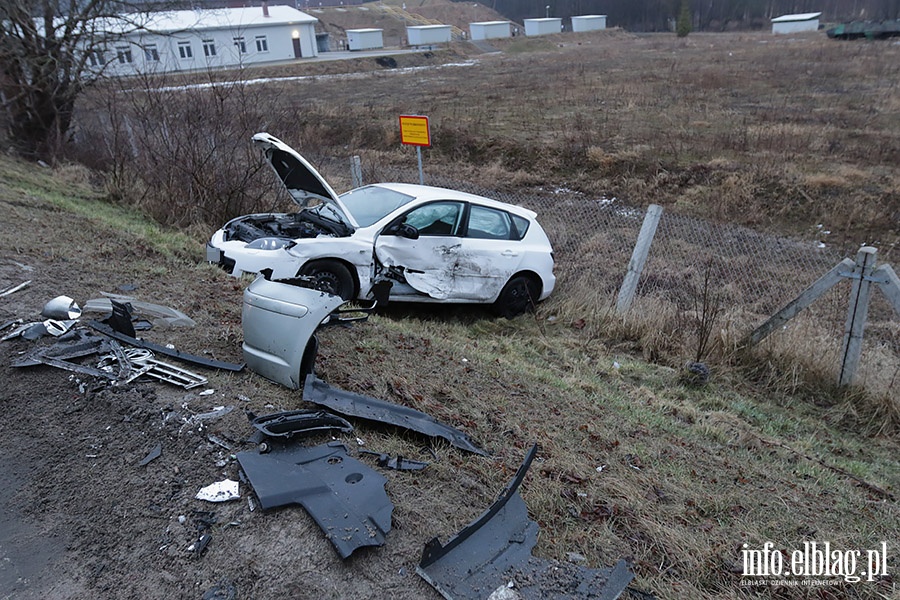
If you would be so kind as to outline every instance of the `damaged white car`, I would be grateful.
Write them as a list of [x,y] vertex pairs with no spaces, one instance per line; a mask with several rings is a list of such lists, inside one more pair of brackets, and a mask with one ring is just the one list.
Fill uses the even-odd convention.
[[376,295],[376,290],[389,289],[389,301],[468,303],[493,304],[501,316],[516,316],[550,295],[555,285],[552,248],[533,211],[475,195],[447,189],[410,184],[384,183],[364,186],[339,195],[299,153],[266,132],[252,136],[300,209],[297,213],[252,214],[233,219],[213,235],[207,246],[207,259],[236,275],[270,270],[270,280],[303,279],[313,288],[349,299],[366,299]]

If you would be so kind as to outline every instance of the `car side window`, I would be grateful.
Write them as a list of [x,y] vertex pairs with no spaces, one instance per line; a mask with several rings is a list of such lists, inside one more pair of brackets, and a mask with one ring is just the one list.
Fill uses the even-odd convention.
[[522,240],[527,232],[529,226],[529,222],[526,218],[516,215],[511,215],[516,230],[514,238],[518,240]]
[[402,222],[415,227],[421,236],[452,236],[457,234],[464,205],[460,202],[441,201],[428,204],[417,208],[407,213]]
[[507,212],[491,208],[475,205],[471,205],[468,226],[467,237],[481,239],[495,239],[508,240],[512,238],[512,230],[510,216]]

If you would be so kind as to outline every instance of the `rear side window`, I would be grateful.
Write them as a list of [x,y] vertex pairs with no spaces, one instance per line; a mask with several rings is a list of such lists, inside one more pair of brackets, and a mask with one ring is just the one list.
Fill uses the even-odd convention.
[[528,229],[530,222],[529,220],[523,217],[516,215],[511,215],[515,229],[514,239],[521,240],[523,239]]
[[501,210],[471,204],[467,233],[467,237],[479,239],[496,239],[505,240],[514,239],[513,233],[514,231],[510,214]]

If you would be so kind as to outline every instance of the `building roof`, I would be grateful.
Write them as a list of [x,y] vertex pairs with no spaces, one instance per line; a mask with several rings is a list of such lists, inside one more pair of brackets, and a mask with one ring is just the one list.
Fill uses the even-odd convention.
[[823,13],[819,12],[813,13],[791,14],[777,17],[770,20],[774,23],[786,22],[807,21],[816,19]]
[[206,29],[232,29],[274,24],[289,25],[305,23],[316,23],[318,19],[289,6],[275,5],[267,7],[268,17],[261,6],[251,7],[171,11],[123,15],[119,20],[110,19],[107,25],[101,28],[110,33],[125,33],[133,31],[137,28],[154,33],[172,33],[189,30]]

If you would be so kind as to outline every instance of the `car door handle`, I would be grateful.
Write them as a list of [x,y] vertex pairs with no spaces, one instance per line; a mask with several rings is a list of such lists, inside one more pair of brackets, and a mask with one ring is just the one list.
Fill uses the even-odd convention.
[[507,257],[515,257],[519,255],[519,253],[512,250],[507,249],[502,252],[501,255]]

